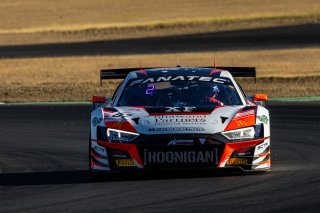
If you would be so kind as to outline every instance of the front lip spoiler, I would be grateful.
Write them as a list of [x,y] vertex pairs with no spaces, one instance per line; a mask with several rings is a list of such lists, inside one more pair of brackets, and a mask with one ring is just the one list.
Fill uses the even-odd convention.
[[103,175],[107,178],[117,178],[114,180],[132,180],[132,178],[137,179],[165,179],[186,178],[190,178],[213,177],[226,177],[231,176],[252,175],[267,174],[271,172],[270,170],[245,170],[240,167],[226,167],[222,168],[198,168],[188,169],[182,168],[184,169],[178,168],[151,168],[141,169],[125,168],[120,170],[106,171],[93,171],[94,173]]
[[[249,147],[255,145],[257,145],[265,140],[271,138],[269,137],[264,137],[266,138],[261,138],[253,140],[235,142],[225,143],[225,147],[221,157],[216,168],[220,169],[224,169],[224,168],[228,169],[231,167],[225,167],[226,164],[233,151],[237,150],[236,149]],[[98,144],[108,148],[121,150],[127,152],[138,164],[140,168],[145,169],[150,169],[144,167],[144,164],[138,151],[137,145],[135,144],[131,144],[117,143],[109,142],[98,140]],[[199,169],[197,168],[191,168],[194,169]],[[158,168],[161,169],[163,168]]]

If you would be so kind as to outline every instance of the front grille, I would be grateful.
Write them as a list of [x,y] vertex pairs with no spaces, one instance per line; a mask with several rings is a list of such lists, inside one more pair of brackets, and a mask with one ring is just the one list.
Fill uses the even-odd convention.
[[224,147],[224,144],[214,140],[211,135],[153,135],[151,136],[143,136],[137,144],[138,151],[144,164],[145,168],[208,168],[217,167],[222,152]]
[[218,146],[225,144],[215,139],[214,135],[200,134],[167,134],[165,135],[140,135],[138,140],[134,143],[141,145],[161,146],[176,145],[188,145],[201,146],[205,145]]

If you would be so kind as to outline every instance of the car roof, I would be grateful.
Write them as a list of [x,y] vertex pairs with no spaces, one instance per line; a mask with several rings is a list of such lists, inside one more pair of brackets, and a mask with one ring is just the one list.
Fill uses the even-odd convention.
[[188,67],[175,67],[173,68],[160,68],[144,69],[130,72],[128,75],[127,79],[136,78],[153,78],[163,76],[202,76],[221,77],[226,77],[231,78],[232,76],[228,71],[220,69],[212,68],[208,68]]

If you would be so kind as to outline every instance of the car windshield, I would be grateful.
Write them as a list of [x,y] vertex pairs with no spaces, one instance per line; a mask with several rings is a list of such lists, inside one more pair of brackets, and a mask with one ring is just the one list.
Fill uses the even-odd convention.
[[129,81],[123,91],[117,105],[120,106],[172,106],[176,107],[191,106],[203,106],[226,105],[242,105],[242,102],[232,82],[227,78],[218,78],[221,80],[213,81],[170,81],[150,83],[140,83],[132,84],[132,81]]

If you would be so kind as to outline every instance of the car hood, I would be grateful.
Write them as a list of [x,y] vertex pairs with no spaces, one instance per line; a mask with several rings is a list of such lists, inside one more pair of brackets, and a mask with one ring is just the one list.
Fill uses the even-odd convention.
[[[137,132],[141,134],[151,135],[154,134],[212,134],[224,131],[227,126],[237,113],[243,106],[218,106],[209,108],[201,107],[181,107],[183,108],[175,107],[124,107],[104,108],[104,117],[107,127],[112,128],[127,130],[128,126],[129,125]],[[123,122],[127,125],[122,125]]]

